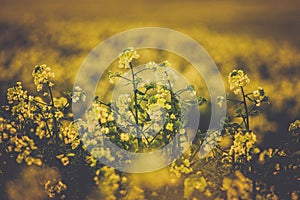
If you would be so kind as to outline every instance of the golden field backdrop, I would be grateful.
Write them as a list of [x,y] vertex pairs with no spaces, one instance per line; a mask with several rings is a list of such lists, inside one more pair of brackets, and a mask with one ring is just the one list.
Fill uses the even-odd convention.
[[[242,68],[254,82],[252,87],[263,86],[267,94],[270,98],[271,104],[264,107],[266,114],[255,117],[252,122],[256,132],[260,134],[260,142],[267,146],[275,146],[280,143],[281,134],[285,134],[289,123],[299,118],[300,104],[299,94],[300,88],[299,76],[300,72],[300,1],[294,0],[283,1],[277,0],[255,1],[239,1],[235,0],[225,1],[196,1],[183,1],[175,0],[171,1],[145,0],[118,1],[86,0],[64,1],[52,0],[41,1],[35,0],[0,0],[0,105],[5,104],[6,89],[17,81],[22,81],[27,89],[34,93],[32,73],[33,67],[38,64],[46,64],[52,68],[56,75],[54,89],[57,94],[71,89],[78,69],[88,54],[94,47],[107,38],[117,33],[130,29],[151,26],[155,26],[173,29],[181,32],[193,38],[201,44],[216,63],[223,76],[227,88],[227,74],[235,68]],[[199,77],[193,76],[188,66],[182,60],[170,57],[170,62],[175,66],[179,66],[192,83],[197,83]],[[99,91],[104,99],[107,91]],[[108,81],[105,88],[112,88]],[[159,55],[149,55],[155,57],[160,60]]]
[[[277,128],[283,130],[287,123],[299,116],[299,91],[300,41],[299,35],[300,23],[299,1],[293,0],[283,2],[279,1],[179,1],[98,1],[94,0],[80,1],[42,1],[32,0],[26,1],[10,0],[1,0],[0,15],[0,27],[1,31],[0,44],[0,58],[1,104],[4,103],[6,90],[8,86],[19,80],[29,87],[32,80],[31,74],[34,64],[46,64],[52,67],[56,75],[56,91],[70,90],[78,69],[90,51],[103,40],[115,34],[129,29],[150,26],[170,28],[188,35],[200,43],[216,63],[224,77],[225,83],[227,74],[234,68],[242,68],[258,82],[254,86],[263,85],[273,104],[269,106],[268,119],[258,121],[270,121],[269,125],[264,127],[265,131],[274,132]],[[181,65],[174,60],[170,60],[174,66]]]

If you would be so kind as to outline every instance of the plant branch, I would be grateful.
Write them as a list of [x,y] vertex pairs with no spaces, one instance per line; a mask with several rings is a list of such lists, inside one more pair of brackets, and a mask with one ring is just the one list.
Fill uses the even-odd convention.
[[247,131],[251,130],[249,128],[249,114],[246,100],[246,96],[243,88],[241,85],[241,89],[243,98],[243,103],[245,111],[245,117],[244,115],[245,120],[245,124],[246,130]]
[[137,134],[138,146],[140,148],[142,144],[142,141],[141,134],[138,127],[139,123],[138,122],[138,111],[137,104],[138,106],[137,97],[137,86],[135,80],[135,74],[133,68],[132,63],[128,63],[130,64],[130,68],[132,76],[132,81],[134,93],[134,102],[135,116],[136,130]]

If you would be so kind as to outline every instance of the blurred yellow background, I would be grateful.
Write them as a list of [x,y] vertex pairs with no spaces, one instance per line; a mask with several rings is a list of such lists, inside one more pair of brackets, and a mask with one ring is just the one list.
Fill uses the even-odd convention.
[[[251,90],[259,85],[264,88],[271,101],[271,105],[266,107],[267,114],[253,119],[253,124],[257,132],[277,134],[280,139],[280,134],[287,131],[288,123],[299,117],[299,92],[300,84],[298,80],[300,63],[300,11],[300,2],[296,0],[281,1],[277,0],[258,1],[239,1],[235,0],[227,1],[198,1],[194,0],[184,1],[175,0],[171,1],[145,0],[120,1],[82,0],[69,1],[48,0],[44,1],[32,0],[0,0],[0,71],[0,79],[1,87],[0,96],[1,106],[5,103],[6,88],[16,81],[22,81],[30,91],[34,93],[31,74],[34,66],[38,64],[46,64],[52,68],[56,75],[54,89],[57,93],[72,89],[72,85],[78,69],[90,51],[103,40],[119,32],[134,28],[149,26],[157,26],[173,29],[188,35],[200,43],[207,51],[216,63],[224,77],[224,81],[227,87],[227,75],[234,68],[243,68],[253,82]],[[183,64],[175,59],[170,61],[176,66]]]

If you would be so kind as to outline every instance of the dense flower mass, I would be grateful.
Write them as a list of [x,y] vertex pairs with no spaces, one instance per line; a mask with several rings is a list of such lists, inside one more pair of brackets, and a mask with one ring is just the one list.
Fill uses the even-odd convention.
[[251,153],[250,151],[254,148],[253,147],[256,141],[256,136],[253,132],[249,132],[243,133],[240,129],[234,136],[234,141],[229,151],[229,155],[233,155],[236,161],[238,158],[245,157],[249,162],[252,158]]
[[43,89],[43,85],[46,84],[50,87],[52,87],[54,85],[51,79],[56,76],[55,75],[52,71],[51,73],[51,68],[46,66],[44,63],[43,65],[39,65],[35,66],[35,68],[32,74],[32,75],[34,78],[34,84],[36,85],[37,89],[37,91],[41,91]]
[[250,199],[251,197],[251,189],[252,185],[251,184],[251,180],[246,177],[239,171],[235,171],[234,176],[234,178],[230,178],[226,177],[223,179],[223,190],[227,191],[227,198],[230,199]]
[[33,115],[34,113],[37,109],[31,101],[35,100],[34,99],[34,97],[30,95],[28,95],[27,91],[23,89],[22,85],[20,82],[16,82],[18,83],[12,87],[8,88],[7,93],[7,97],[8,103],[11,107],[11,111],[20,121],[24,121],[27,118],[31,118],[31,120],[34,116]]
[[69,125],[65,127],[61,127],[61,129],[59,135],[60,139],[62,139],[63,140],[65,144],[67,144],[71,145],[72,149],[76,149],[80,143],[80,141],[77,128],[75,123],[70,123]]
[[298,134],[299,136],[300,132],[300,120],[296,120],[292,123],[291,123],[288,130],[289,130],[289,132]]
[[21,82],[17,82],[17,84],[13,87],[8,88],[7,93],[7,99],[9,104],[11,104],[16,101],[23,101],[27,99],[28,98],[27,91],[23,89]]
[[241,87],[243,87],[250,83],[250,80],[246,74],[241,70],[234,70],[229,74],[228,79],[228,81],[230,86],[230,90],[233,90],[235,94],[239,94],[241,91]]
[[160,85],[165,85],[167,86],[171,84],[171,86],[173,82],[176,81],[177,77],[177,76],[174,71],[170,68],[172,66],[170,62],[169,61],[165,61],[162,63],[158,64],[154,62],[150,62],[146,64],[146,68],[149,69],[150,69],[154,72],[156,80],[156,83]]
[[96,184],[99,188],[102,193],[102,194],[106,195],[102,198],[109,200],[116,200],[115,192],[119,187],[119,182],[121,181],[121,177],[117,174],[116,174],[114,169],[110,167],[105,166],[100,169],[97,170],[95,174],[94,180]]
[[[19,164],[34,165],[44,169],[55,168],[60,175],[44,178],[38,181],[44,196],[56,199],[83,199],[82,194],[78,195],[82,188],[81,180],[95,180],[84,182],[93,188],[93,193],[88,198],[106,199],[110,200],[122,199],[126,200],[137,199],[280,199],[274,191],[281,189],[276,183],[269,180],[284,180],[281,178],[288,175],[287,187],[289,191],[283,194],[282,199],[297,199],[299,192],[297,187],[298,179],[294,172],[299,169],[298,156],[300,121],[296,120],[290,124],[287,134],[293,146],[287,143],[280,147],[261,149],[256,146],[256,130],[251,126],[255,121],[251,118],[263,109],[259,106],[268,100],[264,90],[260,87],[253,91],[245,91],[249,80],[242,70],[233,70],[228,77],[230,88],[236,95],[219,96],[217,104],[223,108],[227,101],[236,106],[228,111],[228,116],[222,119],[223,130],[213,129],[202,130],[199,125],[192,142],[190,136],[194,131],[189,128],[188,114],[192,109],[197,110],[206,100],[201,97],[197,98],[194,86],[190,85],[178,90],[172,84],[176,77],[175,71],[170,70],[171,64],[166,61],[162,63],[149,62],[144,69],[135,68],[133,60],[140,57],[133,48],[128,48],[120,54],[120,68],[129,68],[131,73],[108,72],[109,79],[122,78],[131,89],[131,93],[121,93],[112,102],[103,102],[96,96],[82,117],[73,122],[70,104],[87,100],[83,89],[76,86],[72,92],[65,92],[65,96],[55,97],[52,91],[54,73],[45,65],[37,65],[33,73],[34,81],[38,91],[43,90],[43,86],[47,86],[46,91],[38,96],[28,94],[19,81],[7,90],[7,105],[1,110],[0,123],[0,157],[7,155]],[[108,140],[123,150],[135,153],[151,153],[171,143],[175,145],[161,153],[167,155],[185,150],[178,159],[170,161],[170,165],[154,176],[150,173],[130,175],[98,162],[105,160],[122,165],[124,155],[112,150],[107,144]],[[140,75],[141,71],[153,72],[156,79],[152,82],[143,80]],[[0,162],[0,175],[5,169],[5,162]],[[134,164],[130,155],[125,163]],[[140,165],[144,165],[153,164],[147,162]],[[159,162],[157,158],[150,161]]]
[[86,100],[86,95],[83,89],[79,86],[75,86],[72,94],[72,102],[75,103],[79,101],[79,100],[84,101]]
[[53,180],[48,180],[44,185],[45,192],[47,193],[49,198],[61,197],[60,198],[60,199],[64,199],[65,197],[65,195],[60,195],[60,193],[63,193],[61,192],[67,189],[67,187],[65,183],[64,183],[60,180],[61,181]]
[[126,49],[121,53],[119,55],[119,67],[122,68],[129,69],[130,67],[130,63],[131,63],[133,59],[135,59],[139,58],[139,56],[136,51],[135,51],[133,47],[130,47]]

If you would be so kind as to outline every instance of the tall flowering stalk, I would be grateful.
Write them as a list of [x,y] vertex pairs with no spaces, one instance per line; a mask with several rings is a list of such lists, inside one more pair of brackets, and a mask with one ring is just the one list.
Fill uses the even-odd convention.
[[[131,78],[126,77],[120,72],[109,72],[108,75],[111,83],[114,79],[119,78],[124,80],[132,85],[132,96],[128,94],[120,94],[116,102],[112,102],[108,104],[98,100],[98,103],[104,105],[108,105],[108,109],[115,115],[115,122],[110,124],[103,123],[101,125],[106,127],[111,130],[108,135],[112,138],[114,138],[116,134],[121,140],[123,148],[133,142],[129,134],[132,134],[136,136],[138,151],[144,151],[148,149],[160,147],[167,144],[174,138],[177,133],[182,133],[181,138],[184,138],[186,134],[184,127],[180,122],[181,112],[179,108],[181,107],[188,110],[185,105],[180,105],[180,95],[185,92],[191,92],[194,96],[195,94],[193,87],[182,89],[177,93],[173,91],[172,82],[177,78],[173,71],[168,68],[172,65],[168,61],[158,64],[154,62],[147,63],[143,69],[136,71],[133,65],[133,61],[140,57],[133,48],[126,48],[119,56],[119,68],[124,69],[129,69]],[[139,74],[147,70],[153,71],[156,79],[152,82],[147,82],[138,76]],[[176,136],[175,143],[180,145],[180,142]],[[124,141],[126,137],[128,141]],[[188,102],[192,103],[196,102]]]
[[242,118],[242,124],[235,123],[225,122],[225,130],[231,134],[232,134],[233,142],[229,150],[225,155],[231,156],[232,168],[234,170],[240,167],[245,168],[248,174],[250,174],[252,181],[252,199],[256,199],[257,192],[256,187],[255,173],[253,163],[253,154],[257,154],[260,150],[254,146],[256,142],[256,134],[251,130],[250,123],[250,116],[257,114],[257,108],[262,104],[260,103],[268,102],[268,98],[265,94],[263,89],[260,87],[256,90],[252,92],[248,93],[245,92],[245,87],[251,82],[247,75],[241,70],[233,70],[228,76],[228,80],[230,88],[236,96],[241,95],[241,99],[234,99],[223,97],[218,98],[220,107],[225,100],[235,103],[239,105],[235,110],[236,114],[235,117]]

